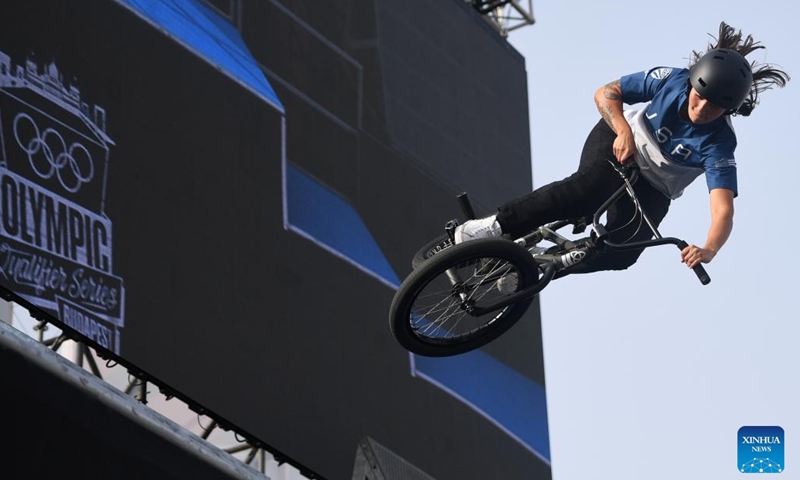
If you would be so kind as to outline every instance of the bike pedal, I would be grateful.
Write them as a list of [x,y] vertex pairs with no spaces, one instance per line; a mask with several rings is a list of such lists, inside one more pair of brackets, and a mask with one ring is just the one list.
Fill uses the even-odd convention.
[[547,247],[537,246],[539,245],[535,245],[531,247],[526,248],[532,256],[538,256],[538,255],[546,253],[548,249]]
[[447,234],[451,241],[455,244],[455,230],[459,223],[457,219],[452,219],[447,222],[445,226],[445,230]]
[[578,219],[573,223],[573,227],[572,234],[576,235],[581,234],[585,231],[587,227],[588,221],[586,217],[582,217],[584,218]]

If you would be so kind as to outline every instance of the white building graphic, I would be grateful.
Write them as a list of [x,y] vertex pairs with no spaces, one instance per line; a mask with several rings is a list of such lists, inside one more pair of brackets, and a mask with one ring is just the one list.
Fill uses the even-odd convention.
[[120,334],[124,324],[124,291],[122,279],[113,274],[112,255],[112,224],[104,212],[109,152],[113,142],[106,133],[106,114],[104,109],[81,101],[80,92],[75,85],[66,86],[53,61],[40,70],[36,62],[28,58],[23,66],[13,64],[9,56],[0,51],[0,285],[17,296],[20,302],[44,311],[105,348],[119,354]]

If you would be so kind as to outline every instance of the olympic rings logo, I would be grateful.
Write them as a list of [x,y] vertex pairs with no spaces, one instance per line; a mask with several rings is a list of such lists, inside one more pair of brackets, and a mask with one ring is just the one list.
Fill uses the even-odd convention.
[[50,127],[41,132],[35,121],[28,114],[20,113],[14,118],[13,126],[14,135],[17,143],[23,151],[27,153],[30,165],[36,174],[43,179],[50,179],[55,175],[62,186],[71,193],[76,193],[82,185],[92,180],[94,173],[94,164],[90,151],[80,143],[74,142],[68,146],[66,142],[58,131]]

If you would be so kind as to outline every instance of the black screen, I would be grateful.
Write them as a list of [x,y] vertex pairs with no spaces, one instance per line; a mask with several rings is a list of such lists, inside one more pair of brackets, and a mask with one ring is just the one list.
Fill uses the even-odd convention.
[[536,307],[508,334],[480,352],[436,360],[411,356],[394,342],[388,328],[388,307],[417,247],[440,233],[445,221],[460,215],[454,195],[467,189],[481,213],[531,188],[525,61],[470,8],[458,0],[397,2],[385,0],[203,2],[195,1],[30,0],[5,7],[0,22],[0,119],[2,131],[2,211],[0,257],[2,284],[23,303],[120,358],[234,427],[326,479],[350,478],[358,439],[369,436],[438,480],[550,477],[540,325]]

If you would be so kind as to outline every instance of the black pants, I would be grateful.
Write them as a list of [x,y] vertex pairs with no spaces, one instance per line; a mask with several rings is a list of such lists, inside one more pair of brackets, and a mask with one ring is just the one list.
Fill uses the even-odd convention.
[[[497,219],[504,233],[519,237],[547,223],[558,220],[571,219],[587,216],[591,218],[599,207],[624,183],[614,167],[613,142],[617,136],[602,118],[588,136],[583,148],[578,170],[567,178],[543,186],[528,194],[510,201],[500,207]],[[612,242],[640,241],[652,238],[652,232],[636,213],[635,207],[629,196],[625,195],[608,210],[606,226]],[[643,250],[618,251],[606,249],[601,255],[578,264],[568,273],[587,273],[600,270],[623,270],[634,264]],[[654,225],[658,226],[668,212],[670,200],[641,176],[633,186],[643,209]]]

